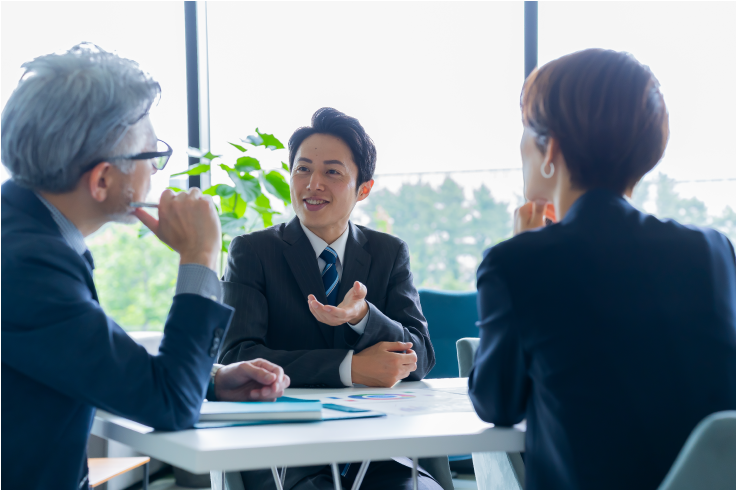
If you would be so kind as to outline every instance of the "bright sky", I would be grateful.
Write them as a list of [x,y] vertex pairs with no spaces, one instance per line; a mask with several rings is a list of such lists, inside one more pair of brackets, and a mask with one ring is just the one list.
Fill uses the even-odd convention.
[[[523,78],[523,6],[521,2],[295,2],[208,2],[212,145],[215,152],[227,151],[226,143],[253,133],[255,126],[286,141],[295,128],[308,124],[313,111],[330,105],[360,119],[378,146],[378,174],[519,168],[518,142],[520,135],[519,94]],[[539,9],[540,64],[583,47],[601,47],[626,50],[651,67],[660,80],[670,110],[672,137],[660,170],[679,180],[736,178],[736,164],[729,145],[736,131],[736,94],[729,88],[736,75],[731,46],[736,45],[736,31],[730,24],[736,16],[736,3],[589,3],[541,2]],[[176,149],[166,173],[154,177],[154,193],[168,185],[168,174],[186,167],[186,102],[183,4],[178,2],[3,2],[0,8],[2,33],[0,103],[4,106],[21,73],[20,64],[38,55],[67,48],[85,39],[137,61],[163,85],[163,98],[152,114],[159,135]],[[454,178],[469,189],[485,182],[499,198],[515,203],[521,195],[521,174],[517,171],[453,174]],[[736,180],[721,182],[680,184],[679,192],[705,200],[713,214],[728,204],[736,208]],[[411,177],[379,177],[376,186],[393,188]],[[443,174],[423,178],[439,184]],[[213,181],[223,181],[216,172]]]

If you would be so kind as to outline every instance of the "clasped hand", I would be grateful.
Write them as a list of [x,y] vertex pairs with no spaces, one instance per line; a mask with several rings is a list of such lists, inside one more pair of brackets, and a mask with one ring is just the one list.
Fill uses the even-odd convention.
[[338,326],[345,323],[349,323],[354,325],[360,322],[368,312],[368,305],[365,299],[367,292],[366,286],[361,283],[356,281],[341,303],[337,306],[324,305],[319,302],[314,295],[310,294],[308,300],[310,310],[317,320],[325,324],[332,326]]
[[290,377],[286,375],[281,367],[263,359],[256,359],[251,361],[244,361],[224,366],[217,371],[215,378],[215,394],[218,401],[273,401],[283,395],[284,391],[290,384]]

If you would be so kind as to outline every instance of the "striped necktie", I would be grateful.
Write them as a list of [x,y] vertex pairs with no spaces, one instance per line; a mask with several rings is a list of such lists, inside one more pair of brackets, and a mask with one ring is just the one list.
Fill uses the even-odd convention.
[[325,261],[326,264],[322,272],[322,279],[327,299],[327,305],[336,306],[337,295],[339,282],[336,268],[337,254],[332,248],[327,246],[320,255],[320,258]]

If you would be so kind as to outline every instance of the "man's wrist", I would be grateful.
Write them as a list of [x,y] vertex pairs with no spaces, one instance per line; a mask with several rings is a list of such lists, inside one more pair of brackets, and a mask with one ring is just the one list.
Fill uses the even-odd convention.
[[348,323],[352,325],[356,325],[365,318],[369,311],[369,307],[367,301],[363,299],[363,303],[359,314],[355,317],[349,320]]
[[205,253],[194,253],[192,254],[186,253],[184,254],[180,254],[180,265],[191,264],[197,264],[202,265],[209,268],[217,273],[217,254]]
[[218,371],[224,366],[220,364],[213,364],[210,374],[210,378],[209,380],[206,399],[209,401],[217,401],[216,390],[216,379]]

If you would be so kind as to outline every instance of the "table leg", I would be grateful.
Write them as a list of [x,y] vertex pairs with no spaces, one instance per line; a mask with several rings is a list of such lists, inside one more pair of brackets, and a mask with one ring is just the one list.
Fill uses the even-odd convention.
[[416,458],[411,458],[412,460],[412,472],[413,490],[418,490],[418,459]]
[[144,465],[143,471],[144,475],[143,474],[142,490],[148,490],[149,486],[149,462]]
[[368,468],[370,463],[370,459],[362,462],[353,484],[352,490],[359,490]]
[[287,467],[285,466],[281,468],[280,477],[282,488],[285,482],[285,478]]
[[341,483],[341,476],[338,467],[337,463],[331,463],[332,472],[333,476],[334,490],[342,490]]
[[281,478],[278,471],[277,466],[276,468],[275,466],[271,468],[276,487],[277,490],[283,490],[283,487]]

